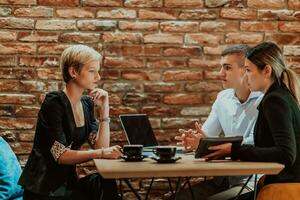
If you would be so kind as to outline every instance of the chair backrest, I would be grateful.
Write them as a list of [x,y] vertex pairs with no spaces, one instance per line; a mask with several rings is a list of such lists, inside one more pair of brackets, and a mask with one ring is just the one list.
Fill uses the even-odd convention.
[[299,200],[300,198],[300,183],[275,183],[273,184],[269,184],[267,185],[262,187],[257,197],[257,200]]

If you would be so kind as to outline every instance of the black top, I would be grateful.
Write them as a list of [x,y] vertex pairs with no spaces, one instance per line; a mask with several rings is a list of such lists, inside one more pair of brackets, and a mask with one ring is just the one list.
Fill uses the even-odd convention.
[[63,91],[58,91],[56,92],[52,92],[47,94],[44,101],[41,106],[38,116],[33,148],[22,174],[19,180],[19,184],[23,186],[25,189],[37,194],[48,195],[64,195],[65,190],[61,190],[60,188],[71,180],[77,181],[76,169],[76,165],[68,165],[58,164],[51,153],[50,150],[55,141],[67,147],[71,145],[71,149],[78,150],[82,144],[86,141],[90,134],[96,132],[98,128],[98,125],[94,117],[93,102],[90,97],[84,96],[80,99],[83,107],[85,122],[84,128],[76,128],[76,126],[72,110],[71,105],[67,97]]
[[266,178],[266,184],[280,182],[300,182],[300,112],[299,107],[295,100],[288,89],[284,86],[276,82],[271,85],[258,107],[259,112],[254,131],[254,141],[255,147],[244,145],[232,145],[232,158],[247,161],[270,162],[284,163],[285,167],[278,175],[268,175]]

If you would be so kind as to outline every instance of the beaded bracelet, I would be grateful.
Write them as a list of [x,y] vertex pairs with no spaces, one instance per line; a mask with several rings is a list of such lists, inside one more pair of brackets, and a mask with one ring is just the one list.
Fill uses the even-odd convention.
[[107,118],[103,118],[98,121],[101,122],[106,122],[110,123],[110,119],[111,121],[110,117],[105,117]]

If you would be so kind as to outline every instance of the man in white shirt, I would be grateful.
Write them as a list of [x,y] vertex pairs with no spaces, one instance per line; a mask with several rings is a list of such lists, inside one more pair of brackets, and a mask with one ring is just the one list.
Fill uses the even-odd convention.
[[[198,146],[201,138],[215,136],[219,136],[222,132],[226,137],[233,136],[243,136],[243,143],[248,144],[253,144],[253,129],[257,118],[258,112],[257,107],[262,97],[262,93],[254,92],[251,93],[248,87],[247,82],[244,78],[245,69],[244,68],[245,55],[249,47],[246,45],[234,45],[225,48],[221,56],[221,65],[220,76],[224,87],[229,89],[223,90],[218,94],[211,111],[207,119],[202,127],[197,121],[195,124],[196,130],[187,130],[180,129],[181,135],[174,137],[188,150],[195,150]],[[226,190],[240,182],[245,177],[217,177],[211,180],[205,181],[193,186],[193,191],[197,199],[206,199],[215,194]],[[179,199],[191,199],[191,194],[187,189],[179,193]]]

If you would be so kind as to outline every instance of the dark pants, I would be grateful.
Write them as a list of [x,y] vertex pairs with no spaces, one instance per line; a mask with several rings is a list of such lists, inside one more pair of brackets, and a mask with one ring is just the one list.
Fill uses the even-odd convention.
[[98,174],[94,174],[86,176],[80,179],[79,180],[77,184],[71,189],[67,189],[65,196],[61,197],[51,197],[33,193],[25,189],[23,197],[23,200],[87,200],[85,199],[94,200],[109,200],[120,199],[120,198],[118,194],[116,181],[112,179],[104,179]]

